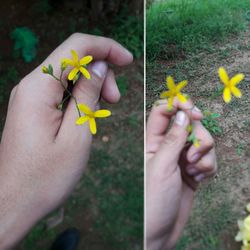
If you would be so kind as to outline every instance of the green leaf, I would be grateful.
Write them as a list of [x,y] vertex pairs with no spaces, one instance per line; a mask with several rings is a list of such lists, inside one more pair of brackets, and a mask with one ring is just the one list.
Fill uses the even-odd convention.
[[38,42],[38,38],[37,37],[29,28],[25,27],[18,27],[20,28],[16,28],[11,34],[11,38],[14,42],[14,50],[20,51],[25,62],[30,62],[35,58],[36,54],[36,46]]

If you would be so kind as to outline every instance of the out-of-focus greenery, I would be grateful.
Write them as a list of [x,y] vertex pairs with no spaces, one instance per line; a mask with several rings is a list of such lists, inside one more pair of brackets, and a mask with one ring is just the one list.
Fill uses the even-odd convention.
[[37,37],[29,28],[25,27],[18,27],[20,28],[16,28],[11,34],[11,37],[14,41],[14,49],[21,52],[21,54],[25,62],[30,62],[35,58],[36,54],[36,46],[38,42],[38,38]]
[[244,29],[249,14],[250,6],[250,1],[246,0],[237,1],[233,0],[169,0],[167,1],[156,1],[150,5],[147,11],[147,17],[146,50],[148,60],[155,60],[158,56],[169,57],[174,57],[182,51],[185,52],[194,52],[200,49],[210,49],[213,42],[220,41],[229,35],[237,34]]

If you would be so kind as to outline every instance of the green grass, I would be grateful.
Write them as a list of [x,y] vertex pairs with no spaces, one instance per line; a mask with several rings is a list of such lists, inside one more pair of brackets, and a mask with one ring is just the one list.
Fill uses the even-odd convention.
[[216,113],[208,112],[210,111],[207,111],[203,112],[205,116],[202,121],[203,126],[213,135],[222,135],[223,131],[222,127],[219,124],[218,119],[220,116],[220,114]]
[[247,13],[250,9],[250,2],[246,0],[237,1],[231,0],[206,0],[202,1],[198,0],[171,0],[167,1],[156,2],[151,5],[147,11],[147,29],[146,46],[147,60],[154,60],[160,56],[167,58],[172,58],[179,54],[183,54],[187,52],[195,52],[201,49],[212,50],[214,42],[221,41],[226,37],[236,34],[245,28],[246,22],[249,22]]

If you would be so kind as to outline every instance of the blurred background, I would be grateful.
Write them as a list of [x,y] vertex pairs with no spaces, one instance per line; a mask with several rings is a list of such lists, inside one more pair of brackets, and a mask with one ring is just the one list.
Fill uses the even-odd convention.
[[[250,0],[152,0],[147,2],[146,65],[146,83],[147,111],[151,109],[152,104],[158,99],[160,94],[165,88],[165,79],[167,75],[172,75],[178,82],[185,79],[190,81],[184,91],[193,99],[195,103],[204,113],[203,125],[208,129],[215,139],[219,166],[218,174],[214,179],[201,185],[197,193],[195,204],[190,220],[176,248],[178,250],[240,250],[240,244],[236,243],[234,239],[238,231],[237,220],[246,217],[245,205],[250,201],[250,190],[249,186],[250,174],[250,117],[250,8]],[[246,77],[239,86],[243,94],[241,99],[234,99],[228,106],[223,102],[222,95],[223,86],[219,80],[217,71],[220,66],[225,66],[231,78],[235,73],[244,73]]]
[[50,215],[37,225],[17,248],[22,250],[37,249],[48,249],[52,242],[59,233],[70,227],[75,227],[81,231],[81,240],[79,249],[97,250],[108,249],[142,249],[143,233],[143,82],[143,1],[127,0],[123,1],[103,0],[83,1],[71,0],[39,0],[35,1],[27,0],[11,0],[1,3],[0,8],[0,108],[0,129],[1,133],[5,121],[9,95],[11,90],[22,78],[36,67],[62,42],[70,35],[75,32],[80,32],[112,37],[129,49],[136,56],[133,64],[124,69],[115,68],[118,83],[122,96],[120,103],[115,105],[103,105],[111,110],[113,114],[111,118],[100,123],[101,128],[95,137],[93,148],[87,171],[69,200],[62,208]]

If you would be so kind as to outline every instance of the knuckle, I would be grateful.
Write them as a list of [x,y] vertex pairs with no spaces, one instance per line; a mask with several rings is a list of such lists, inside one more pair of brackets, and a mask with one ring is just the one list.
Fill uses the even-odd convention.
[[99,98],[100,94],[101,88],[97,82],[92,80],[90,84],[84,84],[80,82],[79,83],[76,87],[77,88],[76,92],[79,92],[80,95],[82,95],[86,96],[91,99],[94,99]]
[[69,39],[72,40],[77,40],[83,37],[83,34],[79,32],[77,32],[73,33],[72,35],[70,35]]

